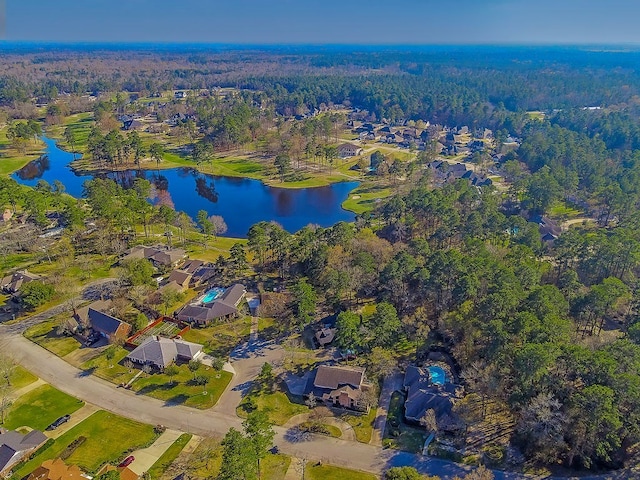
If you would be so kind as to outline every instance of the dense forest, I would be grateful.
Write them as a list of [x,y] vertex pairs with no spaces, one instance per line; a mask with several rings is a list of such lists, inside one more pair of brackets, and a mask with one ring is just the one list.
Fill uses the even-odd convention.
[[[619,468],[629,462],[640,439],[640,106],[639,52],[617,53],[563,49],[484,49],[473,50],[381,51],[342,52],[321,50],[225,51],[111,51],[7,52],[0,81],[0,104],[7,119],[37,119],[32,100],[53,101],[63,93],[78,99],[87,93],[128,91],[148,96],[161,89],[236,87],[243,93],[226,103],[208,97],[189,104],[197,121],[192,127],[204,136],[200,159],[207,159],[206,143],[219,150],[250,143],[281,120],[338,103],[394,124],[421,120],[442,125],[493,129],[497,138],[518,137],[518,147],[506,153],[494,152],[509,189],[477,188],[462,180],[439,187],[424,167],[410,176],[385,203],[351,223],[324,229],[310,226],[291,234],[274,223],[260,223],[249,229],[247,247],[237,246],[232,257],[218,260],[219,275],[227,280],[241,277],[250,252],[256,274],[276,276],[290,289],[293,301],[271,312],[293,328],[308,325],[315,310],[339,313],[337,342],[341,348],[358,351],[372,375],[383,374],[409,350],[415,362],[435,348],[446,350],[454,359],[467,392],[457,411],[467,426],[483,421],[486,403],[498,405],[512,421],[511,439],[532,462],[581,468]],[[153,224],[177,227],[186,243],[188,230],[197,228],[185,214],[147,203],[152,185],[139,179],[128,190],[108,179],[88,182],[83,201],[64,196],[60,186],[42,184],[30,191],[5,178],[0,180],[0,204],[26,212],[36,226],[44,224],[47,210],[59,210],[73,230],[70,240],[76,251],[120,251],[131,228]],[[534,214],[544,215],[558,201],[580,206],[595,222],[574,225],[552,243],[542,243],[537,224],[526,221]],[[125,145],[134,156],[137,140],[95,130],[89,139],[90,151],[114,163]],[[333,120],[305,120],[272,149],[274,154],[293,138],[305,138],[296,153],[302,157],[310,138],[330,137]],[[34,248],[24,236],[5,240],[4,251]],[[368,301],[376,305],[368,318],[356,312]],[[90,235],[83,234],[87,217],[100,227]],[[96,102],[93,113],[114,106]],[[543,118],[532,118],[527,112],[544,111]]]

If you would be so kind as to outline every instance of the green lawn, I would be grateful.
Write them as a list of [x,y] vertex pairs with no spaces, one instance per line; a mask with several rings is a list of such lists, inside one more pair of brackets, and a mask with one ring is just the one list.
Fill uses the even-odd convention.
[[192,328],[183,335],[183,338],[188,341],[202,344],[205,352],[217,357],[223,358],[227,358],[234,348],[248,338],[250,332],[251,322],[251,317],[247,316],[239,319],[202,328]]
[[263,390],[254,390],[242,400],[237,409],[237,415],[246,419],[250,409],[251,402],[254,402],[257,409],[266,411],[269,416],[271,422],[277,425],[283,425],[292,417],[299,414],[308,412],[308,407],[302,404],[292,403],[286,394],[280,391],[270,393]]
[[12,371],[9,378],[9,384],[12,391],[18,390],[36,381],[39,378],[20,366],[16,365]]
[[48,385],[43,385],[19,397],[10,408],[6,416],[4,427],[8,429],[15,429],[22,426],[28,426],[35,429],[43,430],[59,417],[66,414],[71,414],[83,406],[84,402],[76,399]]
[[190,258],[196,258],[205,261],[215,262],[220,255],[226,258],[230,256],[230,248],[236,243],[246,245],[247,241],[246,239],[242,239],[229,237],[211,237],[206,240],[206,244],[202,246],[203,235],[198,233],[194,233],[188,237],[193,242],[186,247]]
[[312,480],[375,480],[378,478],[374,475],[369,473],[328,465],[310,464],[305,467],[305,479]]
[[384,436],[384,443],[390,447],[415,453],[421,452],[427,437],[426,433],[423,429],[414,427],[403,422],[403,407],[405,399],[404,395],[399,392],[394,392],[391,399],[388,414],[388,418]]
[[184,448],[192,437],[192,434],[182,434],[160,457],[147,472],[152,480],[159,479]]
[[348,423],[353,427],[356,437],[359,442],[367,443],[370,441],[373,429],[373,424],[376,417],[376,409],[371,408],[367,415],[362,414],[360,415],[352,413],[345,413],[340,416],[340,418]]
[[280,454],[268,454],[261,462],[261,468],[262,478],[266,480],[284,480],[287,471],[291,462],[291,457]]
[[[131,389],[136,392],[171,403],[177,403],[201,409],[207,409],[215,405],[231,380],[232,375],[224,371],[217,371],[210,367],[202,365],[196,375],[207,376],[206,395],[203,393],[203,386],[192,384],[193,375],[188,369],[188,365],[182,365],[177,368],[179,373],[171,379],[163,373],[141,374],[133,383]],[[127,383],[140,371],[135,367],[130,369],[123,365],[124,359],[129,352],[121,347],[115,347],[114,359],[108,360],[104,352],[99,356],[84,363],[81,368],[87,372],[116,384]]]
[[192,383],[193,375],[189,370],[187,365],[181,365],[178,369],[179,373],[171,379],[167,375],[158,373],[141,375],[132,385],[132,390],[170,403],[177,403],[201,409],[206,409],[214,406],[232,379],[232,374],[225,371],[217,371],[210,367],[202,365],[196,375],[206,377],[208,381],[206,387]]
[[348,198],[343,202],[342,206],[344,209],[352,211],[359,214],[373,210],[378,206],[379,199],[384,199],[392,194],[392,189],[384,186],[372,185],[365,184],[367,185],[362,185],[351,192]]
[[75,338],[65,335],[57,335],[56,330],[61,320],[54,318],[33,326],[28,329],[24,332],[24,336],[39,345],[58,356],[63,357],[82,346]]
[[85,437],[86,441],[77,447],[65,461],[69,464],[76,464],[92,475],[104,464],[108,462],[117,464],[132,451],[150,446],[157,437],[152,426],[147,425],[115,415],[105,411],[98,411],[81,423],[59,437],[52,446],[23,465],[12,475],[12,480],[19,480],[26,476],[44,461],[58,457],[72,442],[80,437]]
[[555,218],[563,218],[568,219],[577,217],[582,214],[582,211],[562,201],[556,201],[551,205],[549,212],[549,216]]

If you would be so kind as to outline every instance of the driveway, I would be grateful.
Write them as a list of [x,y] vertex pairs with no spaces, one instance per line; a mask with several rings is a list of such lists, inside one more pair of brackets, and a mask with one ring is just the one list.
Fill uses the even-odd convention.
[[168,429],[160,435],[152,445],[146,448],[135,451],[131,453],[135,459],[128,467],[139,476],[148,471],[160,457],[178,438],[181,434],[181,431]]
[[397,372],[386,377],[383,382],[379,400],[370,444],[380,446],[382,446],[382,441],[386,425],[389,406],[393,392],[402,388],[403,382],[403,375]]

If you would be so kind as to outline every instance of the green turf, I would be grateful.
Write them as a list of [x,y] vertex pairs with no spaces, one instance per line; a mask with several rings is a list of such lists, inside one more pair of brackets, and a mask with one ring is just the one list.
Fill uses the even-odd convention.
[[9,382],[11,390],[15,391],[27,386],[36,381],[37,381],[38,377],[32,374],[22,367],[17,364],[12,371],[9,378]]
[[60,321],[56,319],[51,319],[31,327],[24,332],[24,336],[39,345],[58,356],[62,357],[77,349],[82,345],[73,337],[62,335],[56,333]]
[[158,459],[147,472],[152,480],[159,479],[184,448],[192,437],[192,434],[182,434]]
[[312,480],[377,480],[376,476],[372,474],[329,465],[321,465],[309,463],[305,469],[305,479]]
[[116,464],[127,456],[131,451],[151,445],[157,436],[152,426],[147,425],[115,415],[105,411],[98,411],[82,422],[59,437],[52,446],[23,465],[13,474],[12,480],[19,480],[26,476],[44,461],[58,457],[72,442],[82,436],[87,439],[64,461],[69,464],[75,464],[92,475],[106,462]]
[[183,335],[184,339],[191,342],[202,344],[205,352],[217,357],[226,358],[234,348],[248,338],[250,331],[251,321],[251,317],[244,317],[232,321],[202,328],[192,328]]
[[292,403],[285,393],[278,391],[271,393],[261,390],[259,391],[254,391],[245,397],[238,407],[237,412],[238,416],[246,418],[248,414],[248,406],[250,402],[254,402],[258,409],[266,412],[269,416],[270,421],[277,425],[283,425],[292,417],[299,414],[306,413],[310,410],[304,404]]
[[424,429],[419,428],[408,425],[403,421],[403,410],[405,398],[400,392],[394,392],[392,396],[388,412],[388,417],[384,437],[384,442],[391,447],[415,453],[421,452],[427,436]]
[[83,406],[84,402],[76,399],[56,389],[49,385],[42,385],[18,398],[10,408],[6,416],[4,427],[8,429],[14,429],[19,427],[26,426],[39,430],[43,430],[59,417],[66,414],[71,414]]

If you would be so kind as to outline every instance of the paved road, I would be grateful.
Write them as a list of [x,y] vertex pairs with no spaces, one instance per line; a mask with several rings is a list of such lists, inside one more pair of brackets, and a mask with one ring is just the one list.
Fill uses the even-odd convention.
[[[86,374],[22,336],[20,331],[34,323],[31,319],[16,325],[0,325],[0,351],[7,352],[19,363],[39,377],[65,392],[108,411],[152,425],[162,424],[171,429],[192,433],[202,436],[222,436],[232,427],[241,429],[241,420],[235,415],[236,397],[242,392],[243,382],[228,390],[235,393],[226,393],[221,399],[217,408],[204,411],[168,403],[127,390],[122,389],[102,379]],[[302,439],[286,428],[275,426],[276,435],[274,443],[279,446],[282,452],[295,457],[381,474],[385,470],[394,466],[413,466],[423,473],[439,476],[443,479],[449,479],[457,475],[463,475],[469,471],[468,467],[454,463],[356,442],[351,442],[319,435],[307,435]],[[250,378],[257,373],[265,361],[273,361],[279,350],[273,344],[257,341],[247,344],[234,352],[234,368],[237,364],[242,373],[238,376],[239,380]],[[596,480],[634,478],[630,472],[619,472],[609,476],[585,477],[581,480]],[[521,474],[495,471],[496,480],[511,480],[532,478]]]

